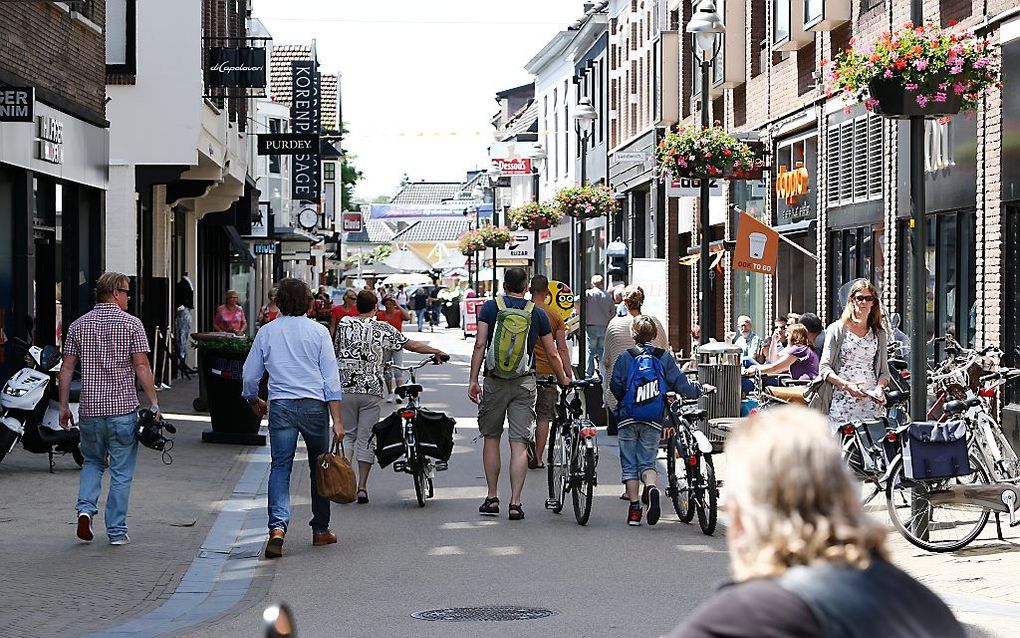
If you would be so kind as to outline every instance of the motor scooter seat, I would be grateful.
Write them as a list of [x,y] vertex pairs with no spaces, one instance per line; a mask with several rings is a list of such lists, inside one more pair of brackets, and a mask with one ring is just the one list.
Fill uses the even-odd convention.
[[61,430],[57,431],[46,427],[38,427],[38,438],[44,445],[57,446],[68,443],[76,443],[80,440],[80,436],[78,430],[74,429],[67,431]]

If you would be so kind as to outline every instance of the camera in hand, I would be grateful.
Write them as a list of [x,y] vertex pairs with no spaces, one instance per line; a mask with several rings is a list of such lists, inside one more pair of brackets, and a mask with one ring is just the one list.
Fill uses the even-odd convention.
[[163,453],[163,462],[168,465],[172,463],[172,458],[169,453],[173,446],[173,440],[165,436],[164,430],[170,434],[176,434],[176,428],[164,419],[157,419],[155,414],[150,409],[143,409],[139,413],[136,437],[140,444]]

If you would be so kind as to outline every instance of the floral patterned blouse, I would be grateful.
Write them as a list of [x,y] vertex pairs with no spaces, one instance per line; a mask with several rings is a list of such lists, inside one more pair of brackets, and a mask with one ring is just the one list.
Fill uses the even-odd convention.
[[[839,358],[841,365],[838,371],[838,376],[848,382],[857,384],[863,391],[873,390],[877,384],[875,369],[875,361],[878,351],[878,340],[873,330],[869,329],[864,337],[860,337],[847,329],[841,348]],[[869,398],[855,398],[843,389],[837,388],[833,390],[833,396],[829,414],[830,424],[835,428],[851,421],[873,418],[881,416],[881,406]]]
[[246,328],[247,323],[243,308],[239,305],[235,305],[233,310],[228,309],[225,305],[221,305],[216,310],[214,317],[214,326],[217,330],[227,332],[235,332],[242,331]]

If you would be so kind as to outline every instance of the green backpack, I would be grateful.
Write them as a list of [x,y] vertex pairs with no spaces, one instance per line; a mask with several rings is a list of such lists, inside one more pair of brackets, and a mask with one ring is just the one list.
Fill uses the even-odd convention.
[[527,355],[527,346],[533,311],[535,304],[529,300],[523,309],[518,309],[507,306],[501,294],[496,298],[497,312],[493,338],[486,355],[486,368],[494,375],[501,378],[512,379],[522,376],[530,371],[530,359]]

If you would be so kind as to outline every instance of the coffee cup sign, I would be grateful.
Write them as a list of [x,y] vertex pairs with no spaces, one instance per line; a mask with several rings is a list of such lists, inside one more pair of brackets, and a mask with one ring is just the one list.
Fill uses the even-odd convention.
[[775,275],[778,253],[779,236],[776,231],[747,213],[741,213],[738,225],[736,243],[733,260],[733,268],[770,275]]

